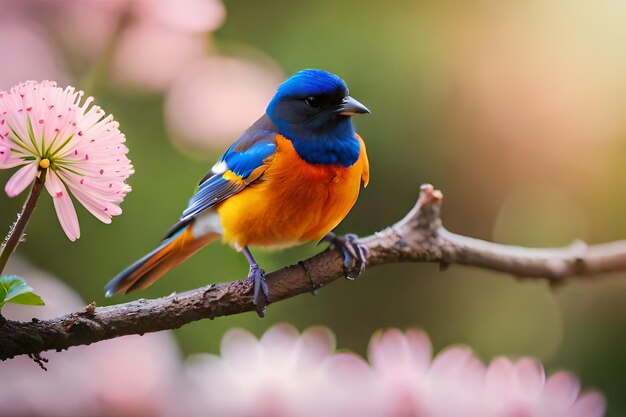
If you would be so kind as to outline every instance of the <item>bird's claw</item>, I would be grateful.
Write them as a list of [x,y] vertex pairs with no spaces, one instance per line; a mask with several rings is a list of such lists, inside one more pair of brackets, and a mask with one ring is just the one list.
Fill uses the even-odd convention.
[[[270,303],[269,290],[265,277],[266,275],[264,270],[257,265],[251,265],[247,280],[252,283],[254,292],[253,293],[253,302],[256,307],[257,314],[261,317],[264,317],[265,307]],[[261,301],[261,293],[262,291],[264,300]]]
[[[343,236],[338,236],[333,233],[329,233],[325,239],[330,242],[332,246],[341,248],[344,258],[344,268],[346,272],[346,278],[352,280],[362,274],[365,269],[367,261],[370,255],[369,249],[364,245],[358,241],[358,237],[356,234],[350,233]],[[351,266],[355,263],[354,267]]]

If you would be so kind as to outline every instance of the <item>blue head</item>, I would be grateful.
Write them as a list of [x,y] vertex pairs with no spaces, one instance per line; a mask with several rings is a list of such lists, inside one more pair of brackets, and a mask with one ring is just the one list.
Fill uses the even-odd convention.
[[277,127],[279,133],[292,141],[296,150],[302,158],[311,163],[352,165],[358,159],[360,147],[350,117],[356,114],[369,113],[368,109],[348,95],[348,89],[344,81],[337,76],[325,71],[314,69],[306,69],[295,74],[281,85],[266,110],[268,116]]

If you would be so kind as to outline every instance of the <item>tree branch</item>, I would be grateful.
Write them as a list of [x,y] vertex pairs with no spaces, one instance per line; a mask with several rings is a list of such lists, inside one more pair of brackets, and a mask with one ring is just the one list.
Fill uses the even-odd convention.
[[[437,262],[444,269],[451,264],[464,264],[509,273],[522,278],[544,278],[555,284],[575,276],[586,276],[615,271],[626,271],[626,240],[589,246],[580,241],[566,247],[537,249],[503,245],[466,237],[447,231],[442,225],[439,217],[442,193],[429,185],[423,185],[417,204],[404,218],[394,225],[360,240],[371,250],[367,267],[398,262]],[[251,285],[244,280],[230,283],[216,284],[156,299],[144,299],[117,305],[101,307],[89,305],[83,310],[50,320],[26,322],[17,322],[0,318],[0,359],[7,359],[24,354],[35,354],[52,349],[60,350],[132,334],[139,334],[177,328],[196,320],[230,315],[254,310]],[[339,250],[327,250],[313,257],[269,274],[267,278],[271,299],[276,302],[304,293],[309,293],[345,275]]]

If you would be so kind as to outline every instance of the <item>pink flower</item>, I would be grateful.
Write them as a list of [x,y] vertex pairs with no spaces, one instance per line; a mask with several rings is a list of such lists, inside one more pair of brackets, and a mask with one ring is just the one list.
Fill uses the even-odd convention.
[[261,61],[245,58],[212,56],[185,66],[166,94],[164,106],[166,124],[175,143],[190,151],[205,151],[212,148],[218,149],[226,146],[261,115],[273,95],[281,77],[280,70],[268,60]]
[[468,348],[453,347],[445,350],[433,358],[431,344],[425,333],[411,329],[404,334],[395,328],[373,336],[369,350],[369,357],[378,381],[386,416],[417,416],[440,417],[463,416],[498,417],[599,417],[604,416],[605,402],[600,393],[592,392],[579,396],[580,384],[574,376],[565,372],[556,373],[546,380],[545,372],[540,363],[533,359],[523,358],[515,362],[502,357],[494,359],[489,366],[485,366]]
[[374,334],[369,347],[369,359],[379,382],[385,416],[417,416],[440,417],[463,415],[471,416],[478,415],[476,399],[481,393],[478,387],[484,374],[484,365],[477,360],[468,348],[449,348],[432,360],[432,349],[428,336],[420,330],[409,330],[405,333],[395,329]]
[[334,354],[334,336],[328,329],[321,327],[312,327],[300,334],[291,325],[279,324],[268,330],[260,340],[244,330],[231,330],[224,337],[221,348],[221,356],[199,355],[187,362],[191,397],[204,400],[194,405],[198,408],[184,415],[206,415],[208,409],[213,416],[257,416],[288,417],[320,416],[365,417],[377,415],[370,412],[372,403],[365,393],[369,393],[372,382],[370,369],[363,360],[352,354]]
[[27,81],[16,86],[7,92],[0,92],[0,151],[10,149],[9,156],[0,155],[0,169],[22,166],[8,181],[4,190],[12,198],[29,186],[42,171],[46,171],[45,186],[53,199],[58,218],[64,231],[70,240],[76,240],[80,235],[78,220],[69,192],[91,213],[104,223],[111,223],[111,217],[121,213],[120,204],[131,188],[124,182],[133,172],[133,168],[126,154],[129,149],[122,143],[126,140],[111,115],[106,116],[100,107],[91,105],[93,98],[89,97],[81,104],[83,93],[70,86],[63,90],[52,81]]
[[484,416],[489,417],[509,416],[548,417],[600,417],[604,415],[605,407],[605,400],[598,392],[588,392],[579,397],[580,383],[575,376],[567,372],[558,372],[546,379],[542,364],[531,358],[522,358],[515,362],[501,356],[493,360],[487,369],[484,385],[485,411]]
[[186,0],[182,2],[178,0],[144,0],[135,3],[138,15],[142,18],[164,24],[175,30],[184,31],[194,33],[204,33],[215,30],[223,23],[226,13],[225,8],[221,0]]
[[119,45],[114,54],[110,69],[113,80],[121,84],[139,86],[158,91],[166,90],[182,71],[194,62],[206,55],[209,48],[209,43],[204,35],[184,32],[175,30],[170,30],[155,22],[145,21],[130,25],[126,29],[120,36]]
[[418,330],[409,330],[405,333],[395,329],[375,334],[369,346],[369,364],[353,353],[335,353],[332,332],[322,327],[309,328],[300,335],[292,326],[275,325],[259,340],[244,330],[231,330],[222,341],[221,356],[199,355],[188,361],[188,385],[184,390],[189,397],[184,401],[190,408],[185,415],[204,415],[208,409],[216,415],[257,417],[274,416],[409,417],[601,417],[605,409],[604,399],[600,394],[591,392],[579,396],[580,384],[573,375],[563,372],[556,373],[546,380],[543,368],[537,361],[527,358],[515,362],[502,358],[496,359],[487,367],[467,347],[450,347],[433,358],[431,344],[426,334]]
[[61,52],[54,43],[52,38],[45,28],[27,13],[18,9],[26,2],[9,2],[0,0],[0,56],[4,57],[5,62],[10,56],[11,65],[3,65],[0,74],[0,92],[25,79],[52,78],[62,82],[69,79],[65,64],[61,58]]

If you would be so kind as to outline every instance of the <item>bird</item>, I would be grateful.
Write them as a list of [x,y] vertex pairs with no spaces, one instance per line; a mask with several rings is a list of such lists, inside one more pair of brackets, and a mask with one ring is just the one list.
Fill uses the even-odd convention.
[[270,301],[269,289],[265,279],[266,274],[253,257],[249,246],[283,248],[305,243],[326,241],[340,248],[343,253],[347,278],[354,278],[363,272],[369,252],[353,233],[339,236],[332,232],[354,206],[362,186],[366,187],[369,181],[369,164],[364,140],[356,133],[351,116],[370,113],[369,109],[350,96],[347,85],[339,76],[320,69],[306,69],[296,73],[279,85],[264,114],[243,133],[222,155],[202,179],[179,219],[170,229],[157,247],[114,277],[104,288],[107,297],[148,287],[170,270],[213,241],[220,239],[244,255],[249,265],[248,281],[252,283],[253,301],[259,316],[263,317],[265,307]]

